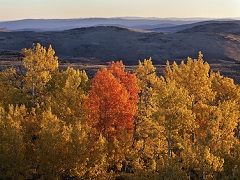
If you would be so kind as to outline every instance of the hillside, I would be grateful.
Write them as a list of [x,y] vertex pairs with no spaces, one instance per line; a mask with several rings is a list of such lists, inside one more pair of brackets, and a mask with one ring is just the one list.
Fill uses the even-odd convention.
[[[235,30],[239,31],[239,27],[240,21],[238,20],[223,20],[225,21],[219,20],[210,20],[206,21],[203,21],[199,22],[182,24],[173,26],[167,26],[165,27],[161,26],[149,29],[150,30],[156,32],[170,33],[185,32],[217,32],[215,31],[222,32],[226,32],[227,30],[230,32],[237,31]],[[205,31],[204,29],[205,27]],[[232,29],[233,28],[235,29]]]
[[196,23],[195,26],[193,26],[184,30],[180,31],[181,32],[187,33],[200,32],[211,32],[215,33],[220,32],[233,33],[240,32],[240,21],[227,21],[223,22],[213,21],[210,23],[206,23],[204,24],[200,23]]
[[[210,63],[215,70],[220,70],[224,74],[234,78],[238,83],[240,78],[239,67],[236,63],[240,61],[240,35],[239,21],[235,21],[231,23],[227,22],[217,23],[211,23],[193,27],[184,30],[177,33],[172,33],[166,34],[157,32],[110,26],[103,26],[83,28],[79,28],[57,32],[50,31],[46,32],[35,32],[31,31],[17,32],[0,32],[0,53],[5,51],[20,52],[22,48],[30,48],[33,43],[40,43],[44,46],[52,45],[60,59],[67,62],[89,65],[101,65],[113,60],[123,60],[124,64],[129,65],[136,65],[138,61],[152,56],[154,64],[164,65],[168,59],[171,62],[184,60],[187,56],[195,58],[200,50],[204,55],[204,60]],[[7,59],[11,58],[9,54]]]

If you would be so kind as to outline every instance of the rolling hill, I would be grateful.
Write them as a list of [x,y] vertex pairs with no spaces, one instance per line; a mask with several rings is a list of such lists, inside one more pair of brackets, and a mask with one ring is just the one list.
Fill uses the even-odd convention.
[[[232,77],[238,82],[240,82],[240,67],[238,63],[240,60],[240,21],[235,21],[211,22],[198,25],[199,23],[176,33],[161,33],[161,32],[141,30],[111,26],[104,26],[77,28],[69,30],[59,31],[36,32],[30,31],[6,32],[0,32],[0,53],[12,51],[13,53],[20,52],[23,47],[30,48],[33,43],[40,43],[44,46],[52,45],[56,52],[56,55],[66,62],[77,63],[88,65],[101,65],[113,60],[123,60],[124,64],[129,65],[136,65],[138,61],[152,56],[154,64],[164,65],[168,59],[171,63],[175,60],[179,62],[187,57],[196,57],[200,50],[204,55],[204,60],[209,62],[215,70],[219,70],[225,75]],[[2,57],[7,55],[2,53]]]

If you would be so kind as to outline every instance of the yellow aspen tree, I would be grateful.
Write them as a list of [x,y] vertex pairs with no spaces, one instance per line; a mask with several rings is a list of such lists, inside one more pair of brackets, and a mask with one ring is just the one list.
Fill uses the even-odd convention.
[[85,122],[81,120],[68,123],[60,119],[50,111],[52,109],[48,109],[41,114],[40,130],[38,134],[38,137],[35,142],[35,154],[37,157],[37,162],[38,166],[36,169],[38,176],[44,179],[57,179],[72,178],[85,179],[100,178],[108,177],[107,169],[106,152],[106,140],[100,135],[98,140],[90,135],[90,128]]
[[164,158],[164,169],[162,169],[162,173],[164,173],[166,178],[176,178],[177,176],[181,176],[185,177],[186,175],[182,174],[180,160],[180,154],[183,149],[187,148],[186,142],[191,142],[191,138],[192,132],[196,129],[195,116],[191,110],[191,98],[189,95],[187,90],[177,86],[174,80],[168,80],[159,88],[158,103],[158,111],[156,114],[156,118],[159,122],[164,128],[163,134],[165,138],[168,145],[163,156]]
[[202,145],[198,143],[194,143],[194,145],[189,144],[189,146],[185,146],[185,147],[181,153],[182,162],[181,163],[184,170],[188,174],[188,178],[193,179],[217,179],[219,172],[223,172],[224,159],[214,154],[208,146],[202,146]]
[[237,141],[234,146],[234,147],[231,152],[231,157],[230,155],[228,167],[227,168],[225,164],[224,172],[224,176],[229,178],[229,179],[233,178],[231,179],[240,179],[240,163],[239,165],[240,159],[240,142],[238,141]]
[[55,56],[55,51],[53,50],[51,44],[48,49],[48,50],[42,46],[38,43],[37,44],[37,45],[32,48],[28,49],[24,48],[21,53],[25,56],[24,57],[22,61],[24,68],[26,68],[26,77],[25,79],[27,84],[25,89],[31,93],[31,97],[33,100],[36,96],[39,98],[40,102],[43,101],[44,96],[43,92],[46,84],[51,78],[52,71],[54,71],[58,69],[58,57]]
[[69,146],[68,145],[71,141],[71,134],[72,130],[71,126],[67,126],[60,120],[56,116],[51,113],[51,110],[47,110],[47,111],[42,113],[41,121],[40,125],[39,138],[35,141],[36,154],[38,161],[38,165],[37,172],[40,177],[44,179],[56,179],[60,178],[64,174],[65,174],[68,169],[67,165],[69,165],[68,161],[70,153]]
[[192,132],[193,140],[197,137],[206,137],[206,128],[209,121],[210,114],[212,113],[211,111],[214,107],[213,103],[215,99],[216,92],[214,92],[211,86],[212,84],[212,76],[210,76],[210,67],[208,63],[203,61],[203,54],[199,51],[198,59],[194,59],[188,58],[186,64],[183,60],[179,66],[174,62],[172,66],[168,63],[167,63],[165,75],[166,79],[174,80],[177,87],[186,89],[191,97],[191,109],[196,116],[197,128],[195,132]]
[[41,125],[41,118],[40,116],[42,111],[40,107],[38,106],[35,108],[30,108],[32,109],[27,108],[23,105],[18,108],[22,115],[22,118],[18,117],[17,118],[21,121],[21,125],[23,130],[23,138],[26,148],[26,152],[25,156],[28,164],[30,167],[30,171],[29,173],[31,177],[36,178],[38,177],[37,170],[39,166],[38,159],[36,152],[36,142],[39,138],[39,132],[41,128],[40,123]]
[[236,131],[239,121],[240,117],[239,104],[234,101],[227,100],[219,104],[217,108],[214,112],[213,114],[213,118],[209,124],[208,129],[209,135],[210,139],[208,145],[211,149],[214,154],[224,159],[224,172],[220,173],[224,176],[228,176],[231,175],[231,174],[235,165],[236,167],[238,163],[233,159],[238,159],[237,154],[234,154],[235,149],[238,149],[239,140],[237,136],[236,135]]
[[70,170],[70,177],[76,177],[80,179],[112,179],[108,176],[112,176],[107,171],[108,166],[107,157],[107,142],[105,138],[100,134],[98,138],[96,138],[90,135],[91,129],[88,125],[82,122],[78,121],[72,127],[71,139],[72,139],[69,150],[70,151],[69,160],[68,159]]
[[54,74],[52,79],[49,83],[48,88],[50,92],[51,97],[49,102],[48,103],[51,108],[52,112],[56,115],[61,119],[68,123],[72,123],[77,120],[83,119],[85,114],[82,105],[83,101],[87,96],[88,91],[89,87],[89,82],[88,77],[85,71],[75,70],[72,68],[68,68],[67,70],[60,72]]
[[186,65],[183,61],[179,66],[175,63],[171,66],[167,63],[165,76],[166,76],[167,81],[174,81],[177,87],[183,89],[188,92],[189,97],[190,95],[189,109],[195,117],[195,129],[192,129],[191,142],[185,141],[182,149],[180,152],[181,161],[185,171],[188,171],[190,178],[194,178],[194,174],[197,178],[208,179],[208,178],[213,179],[221,177],[225,175],[230,177],[230,171],[232,171],[231,164],[234,162],[232,152],[239,141],[237,138],[239,133],[238,129],[239,121],[239,88],[232,79],[221,76],[219,72],[217,73],[210,72],[210,67],[202,58],[203,56],[200,52],[198,59],[194,59],[188,58]]
[[159,108],[158,111],[157,116],[159,123],[163,125],[165,129],[164,134],[168,142],[168,156],[171,157],[173,152],[177,153],[177,149],[181,147],[181,142],[186,140],[190,141],[191,133],[196,127],[195,120],[195,116],[191,110],[191,98],[186,90],[182,88],[177,87],[174,81],[168,81],[161,87],[160,87],[158,99],[158,104]]
[[194,103],[196,103],[200,101],[203,103],[207,103],[213,101],[214,97],[215,97],[215,93],[212,91],[211,86],[210,67],[208,63],[203,61],[203,54],[199,51],[198,59],[194,59],[188,58],[186,63],[185,64],[183,60],[179,66],[174,62],[171,68],[169,62],[167,63],[165,75],[166,79],[171,79],[175,80],[178,87],[182,87],[186,88],[189,92],[190,96],[194,97]]
[[135,123],[134,142],[134,146],[133,151],[134,159],[133,163],[135,171],[147,172],[145,170],[156,172],[158,167],[157,166],[159,160],[162,153],[167,146],[163,135],[164,129],[154,117],[154,115],[157,111],[157,105],[158,87],[163,83],[161,79],[156,75],[156,68],[153,66],[151,58],[150,59],[146,59],[142,62],[139,61],[138,68],[134,71],[138,79],[138,85],[140,89],[138,107],[138,111],[137,118]]
[[1,103],[3,107],[7,108],[9,104],[23,104],[27,101],[26,94],[24,94],[24,76],[21,72],[14,68],[9,68],[0,72],[0,105]]
[[221,102],[230,100],[233,101],[233,100],[239,102],[240,102],[240,90],[239,86],[235,84],[233,79],[231,78],[225,77],[220,74],[220,72],[216,72],[218,73],[211,73],[211,77],[212,82],[211,87],[216,94],[215,100],[215,104],[218,104],[219,100]]
[[0,179],[24,179],[28,177],[30,178],[31,177],[29,173],[30,169],[29,165],[26,158],[27,150],[24,142],[23,129],[21,125],[21,119],[23,119],[23,115],[25,115],[21,113],[21,107],[16,107],[15,109],[13,105],[10,105],[7,113],[1,106],[0,108]]
[[240,116],[239,107],[236,102],[232,101],[225,101],[221,103],[220,103],[213,115],[213,119],[209,124],[208,130],[210,134],[211,138],[211,149],[215,151],[215,153],[219,155],[217,156],[222,156],[225,154],[230,154],[230,150],[234,147],[234,145],[238,139],[235,136],[235,130],[238,124]]

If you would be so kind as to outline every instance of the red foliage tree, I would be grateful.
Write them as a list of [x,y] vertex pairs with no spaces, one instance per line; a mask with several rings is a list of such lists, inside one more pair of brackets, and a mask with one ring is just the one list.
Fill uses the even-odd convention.
[[121,61],[115,63],[111,62],[107,68],[103,68],[97,72],[92,80],[92,87],[89,96],[85,102],[85,106],[89,113],[87,117],[88,122],[96,129],[98,134],[101,133],[109,140],[110,140],[116,137],[125,130],[129,133],[132,133],[134,126],[134,115],[136,114],[137,110],[138,95],[139,89],[137,83],[137,77],[133,74],[126,72],[123,64]]

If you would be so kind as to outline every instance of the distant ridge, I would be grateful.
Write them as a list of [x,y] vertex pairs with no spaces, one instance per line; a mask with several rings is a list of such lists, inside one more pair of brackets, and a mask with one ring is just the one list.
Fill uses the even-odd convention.
[[189,20],[191,19],[173,19],[169,18],[165,19],[155,18],[80,18],[76,19],[28,19],[12,21],[0,22],[0,29],[5,29],[11,31],[21,31],[27,29],[33,29],[36,31],[59,31],[76,28],[95,26],[100,25],[113,26],[115,25],[123,27],[143,29],[150,29],[157,25],[159,27],[166,27],[168,23],[170,27],[171,26],[178,25],[189,23],[192,23],[201,21],[201,19]]
[[215,32],[213,33],[220,32],[224,32],[233,33],[240,32],[240,21],[231,21],[221,22],[213,21],[215,22],[210,22],[205,24],[197,25],[187,29],[180,31],[181,32],[185,33],[202,32]]
[[[175,26],[167,27],[161,27],[150,29],[148,30],[159,32],[175,33],[178,32],[185,32],[183,31],[189,29],[196,27],[205,27],[205,25],[209,24],[209,26],[213,26],[210,24],[224,24],[226,26],[230,25],[231,23],[240,24],[240,20],[223,20],[225,21],[217,20],[212,20],[210,21],[204,21],[193,23],[179,25]],[[225,28],[229,29],[232,27],[227,27]],[[200,31],[200,28],[199,30],[195,29],[196,31]],[[209,29],[205,31],[210,31],[210,29]],[[194,32],[194,29],[193,30]]]

